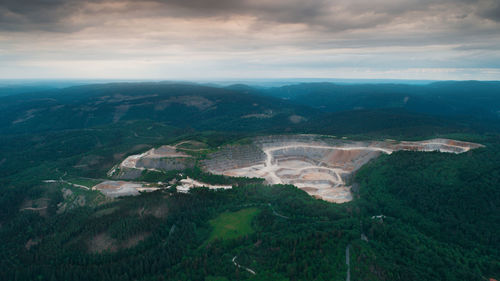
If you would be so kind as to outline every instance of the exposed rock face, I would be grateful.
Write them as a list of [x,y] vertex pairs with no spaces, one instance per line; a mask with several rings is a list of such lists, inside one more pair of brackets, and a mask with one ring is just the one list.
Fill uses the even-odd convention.
[[108,175],[112,176],[113,178],[127,180],[139,178],[141,175],[143,170],[139,169],[122,167],[118,169],[113,169],[113,173],[111,174],[108,173]]
[[222,148],[218,151],[211,154],[208,159],[203,161],[202,165],[204,165],[211,172],[217,174],[222,174],[225,170],[265,163],[266,155],[262,150],[260,146],[253,144],[249,145],[236,145],[226,146]]
[[346,179],[367,162],[383,153],[390,154],[394,151],[402,150],[419,151],[436,151],[452,153],[460,153],[482,146],[477,144],[444,139],[438,139],[416,142],[377,141],[365,142],[356,142],[315,135],[298,135],[294,136],[271,136],[256,138],[252,145],[236,146],[227,146],[209,156],[208,160],[203,161],[204,169],[211,173],[231,176],[254,177],[264,178],[269,184],[292,184],[304,190],[312,196],[331,202],[342,203],[352,200],[350,186],[346,186]]
[[165,145],[156,149],[154,148],[141,154],[129,156],[116,167],[111,170],[107,175],[119,179],[134,179],[140,177],[143,170],[181,170],[193,167],[195,163],[195,159],[189,155],[183,152],[177,150],[175,146],[169,146]]

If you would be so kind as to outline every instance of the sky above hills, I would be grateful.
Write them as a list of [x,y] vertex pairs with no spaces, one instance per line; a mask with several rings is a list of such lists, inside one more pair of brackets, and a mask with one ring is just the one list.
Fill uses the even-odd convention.
[[200,79],[313,77],[340,78],[462,80],[467,79],[500,80],[500,0],[494,0],[231,0],[156,0],[150,1],[128,0],[0,0],[0,78],[122,78],[145,79]]

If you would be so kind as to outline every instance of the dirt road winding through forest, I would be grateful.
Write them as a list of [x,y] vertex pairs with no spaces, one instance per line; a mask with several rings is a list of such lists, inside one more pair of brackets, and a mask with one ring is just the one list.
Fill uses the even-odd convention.
[[232,260],[233,263],[236,267],[241,268],[254,275],[256,275],[256,272],[249,268],[243,266],[237,263],[236,260],[237,256],[234,256]]

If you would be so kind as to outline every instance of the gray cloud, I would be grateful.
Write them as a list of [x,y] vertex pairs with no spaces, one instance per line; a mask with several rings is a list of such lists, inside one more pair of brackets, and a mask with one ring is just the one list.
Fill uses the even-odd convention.
[[[270,1],[260,0],[150,0],[149,3],[156,3],[155,9],[148,12],[159,17],[192,17],[196,18],[211,17],[228,17],[232,15],[249,15],[266,22],[291,23],[297,23],[320,27],[325,30],[336,31],[373,27],[382,24],[387,24],[397,19],[405,19],[412,20],[412,13],[418,12],[427,13],[436,13],[446,16],[449,11],[458,11],[457,18],[464,18],[472,14],[478,17],[500,22],[500,2],[493,0],[402,0],[395,1],[387,0],[277,0]],[[87,0],[83,1],[75,0],[1,0],[0,5],[0,30],[22,31],[28,30],[66,31],[70,32],[87,26],[92,23],[73,23],[67,20],[71,16],[84,11],[86,4],[91,3],[97,4],[114,3],[130,4],[131,11],[120,11],[124,17],[129,13],[136,13],[135,9],[147,1],[139,0]],[[114,12],[112,6],[100,12]]]
[[498,1],[492,0],[492,1],[488,3],[480,10],[479,14],[484,17],[492,20],[498,22],[500,22],[500,1]]
[[88,3],[99,3],[112,2],[108,0],[85,0],[81,1],[77,0],[25,0],[21,1],[11,0],[0,0],[0,31],[11,31],[15,32],[36,31],[61,32],[75,32],[92,24],[72,23],[69,18],[82,10]]
[[[120,71],[140,65],[142,72],[152,68],[181,68],[187,73],[195,66],[202,66],[209,70],[216,66],[231,74],[233,66],[254,66],[253,71],[275,67],[283,70],[287,67],[301,69],[321,69],[326,73],[329,68],[354,66],[374,69],[380,66],[401,68],[407,67],[424,68],[451,67],[497,68],[500,62],[500,0],[262,0],[11,0],[0,0],[0,59],[10,62],[9,68],[23,70],[49,68],[77,71],[96,65],[112,71]],[[10,70],[3,66],[5,73]]]

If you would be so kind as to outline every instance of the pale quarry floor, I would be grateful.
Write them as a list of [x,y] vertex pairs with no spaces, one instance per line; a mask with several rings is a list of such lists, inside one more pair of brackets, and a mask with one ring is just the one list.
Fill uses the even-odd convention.
[[333,144],[316,141],[308,143],[297,141],[290,141],[266,142],[260,146],[265,155],[265,160],[249,165],[241,167],[224,169],[219,167],[212,169],[208,166],[208,171],[229,176],[264,178],[270,184],[292,184],[305,191],[312,196],[329,202],[342,203],[352,201],[351,187],[347,185],[346,181],[349,176],[367,162],[383,153],[388,154],[400,150],[423,151],[436,151],[452,153],[462,153],[481,146],[477,144],[444,139],[435,139],[427,141],[411,142],[397,142],[393,141],[377,142],[358,142],[340,141]]

